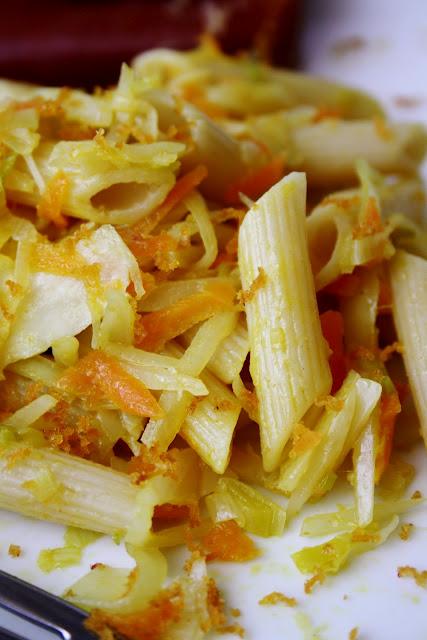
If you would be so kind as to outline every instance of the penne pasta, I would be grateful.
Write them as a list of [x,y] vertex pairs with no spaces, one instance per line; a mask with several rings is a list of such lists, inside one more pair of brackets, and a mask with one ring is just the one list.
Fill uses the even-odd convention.
[[391,263],[390,268],[391,284],[393,296],[393,315],[399,339],[403,347],[403,357],[419,418],[423,438],[427,443],[427,386],[426,382],[427,362],[427,337],[426,316],[427,304],[426,293],[427,271],[427,261],[399,250]]
[[[329,392],[331,384],[326,348],[322,337],[315,297],[313,279],[309,264],[305,228],[305,180],[303,174],[292,174],[280,182],[256,203],[246,216],[239,231],[239,266],[244,290],[249,291],[253,287],[253,295],[249,294],[245,305],[251,354],[251,373],[259,400],[261,444],[265,469],[271,470],[278,466],[282,452],[295,423],[299,421],[316,399]],[[261,273],[265,279],[258,290],[254,284]]]

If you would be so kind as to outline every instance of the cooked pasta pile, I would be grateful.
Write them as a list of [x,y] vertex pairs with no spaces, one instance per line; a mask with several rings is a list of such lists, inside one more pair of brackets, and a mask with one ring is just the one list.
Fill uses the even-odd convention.
[[[413,471],[395,452],[427,435],[427,234],[423,227],[424,192],[418,170],[427,146],[427,134],[420,125],[389,123],[377,102],[363,93],[308,76],[270,68],[248,57],[229,58],[209,42],[188,54],[159,49],[139,56],[130,68],[124,64],[117,87],[92,93],[0,82],[0,164],[0,507],[71,526],[65,547],[42,556],[45,570],[79,561],[82,547],[95,537],[78,529],[107,534],[126,544],[137,565],[131,573],[98,564],[66,594],[73,602],[94,610],[88,624],[101,634],[113,628],[128,638],[144,638],[157,627],[157,638],[202,638],[209,629],[225,625],[221,597],[206,572],[206,562],[251,560],[260,552],[248,532],[263,537],[285,535],[285,525],[309,500],[318,499],[345,479],[354,489],[354,507],[305,519],[302,534],[338,533],[325,553],[322,545],[302,550],[293,556],[298,568],[318,581],[340,569],[350,557],[383,542],[399,524],[399,514],[420,503],[421,497],[401,498]],[[162,549],[186,544],[193,554],[182,577],[166,587],[167,565]],[[258,490],[257,485],[288,497],[287,502]]]

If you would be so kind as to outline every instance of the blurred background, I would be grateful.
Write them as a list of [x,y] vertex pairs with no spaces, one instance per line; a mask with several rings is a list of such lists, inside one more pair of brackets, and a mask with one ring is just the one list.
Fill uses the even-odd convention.
[[109,85],[117,80],[121,62],[129,62],[136,53],[155,47],[167,47],[186,49],[196,46],[201,34],[209,33],[218,39],[225,51],[255,50],[261,58],[283,65],[294,66],[297,61],[297,51],[302,15],[300,0],[18,0],[2,3],[2,18],[0,24],[0,76],[45,84],[77,86]]

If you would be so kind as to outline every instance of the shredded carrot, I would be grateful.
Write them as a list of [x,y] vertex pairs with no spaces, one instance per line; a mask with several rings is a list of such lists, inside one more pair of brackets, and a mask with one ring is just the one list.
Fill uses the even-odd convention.
[[283,177],[285,170],[285,163],[282,156],[275,156],[270,162],[254,172],[252,172],[244,178],[229,186],[225,195],[225,203],[232,205],[240,205],[240,200],[239,193],[242,193],[254,200],[258,199],[261,196],[271,187],[279,181]]
[[132,251],[132,239],[140,235],[145,235],[149,233],[183,200],[200,184],[207,175],[207,168],[203,165],[198,165],[187,173],[179,178],[160,207],[128,229],[122,231],[122,236]]
[[68,219],[62,213],[62,209],[68,188],[68,180],[64,172],[58,171],[47,183],[43,194],[37,207],[37,212],[38,216],[52,222],[58,228],[63,229],[68,226]]
[[259,556],[259,552],[256,547],[253,541],[248,537],[234,520],[229,520],[217,523],[212,528],[202,539],[202,543],[207,555],[207,561],[223,561],[242,562],[251,560]]
[[93,350],[75,365],[67,370],[60,380],[59,385],[62,390],[80,395],[90,402],[97,402],[108,399],[123,411],[139,416],[158,417],[162,416],[162,410],[155,398],[143,383],[126,372],[114,358],[99,350]]
[[151,351],[157,351],[163,348],[164,344],[168,341],[183,333],[194,325],[207,319],[216,313],[232,309],[235,292],[232,285],[209,285],[206,290],[182,299],[167,308],[138,316],[135,331],[135,341],[137,347]]
[[397,392],[393,391],[392,393],[383,393],[380,402],[380,424],[376,460],[376,482],[380,479],[389,462],[392,449],[395,424],[396,419],[401,410],[401,406]]
[[320,315],[321,326],[323,334],[329,345],[332,352],[329,358],[329,363],[331,370],[333,380],[332,393],[335,393],[341,386],[345,378],[347,370],[344,354],[343,338],[344,336],[344,324],[341,312],[329,310]]

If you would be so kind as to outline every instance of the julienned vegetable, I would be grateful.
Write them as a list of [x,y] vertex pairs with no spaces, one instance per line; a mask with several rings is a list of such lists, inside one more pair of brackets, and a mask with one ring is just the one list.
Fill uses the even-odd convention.
[[[395,531],[400,514],[421,501],[401,497],[414,471],[395,456],[394,425],[413,397],[424,436],[427,407],[422,375],[427,368],[425,325],[427,302],[421,280],[427,272],[426,232],[422,227],[423,189],[417,172],[427,146],[427,134],[419,124],[389,124],[374,100],[360,92],[302,75],[276,70],[250,59],[226,57],[209,41],[189,53],[158,50],[139,56],[130,68],[124,64],[117,87],[93,93],[0,82],[0,507],[68,525],[63,547],[43,550],[38,563],[45,572],[79,562],[84,547],[102,533],[124,542],[136,565],[131,571],[98,564],[66,592],[65,597],[92,611],[88,625],[103,638],[113,629],[128,639],[197,639],[226,623],[222,600],[205,567],[209,561],[248,561],[260,555],[253,536],[286,536],[286,524],[310,501],[330,492],[338,478],[348,479],[354,490],[354,506],[304,519],[303,535],[336,535],[329,541],[292,554],[298,568],[315,582],[340,570],[352,557],[384,542]],[[167,586],[167,562],[161,549],[185,544],[193,553],[182,576]],[[413,442],[413,430],[399,423],[399,441]]]

